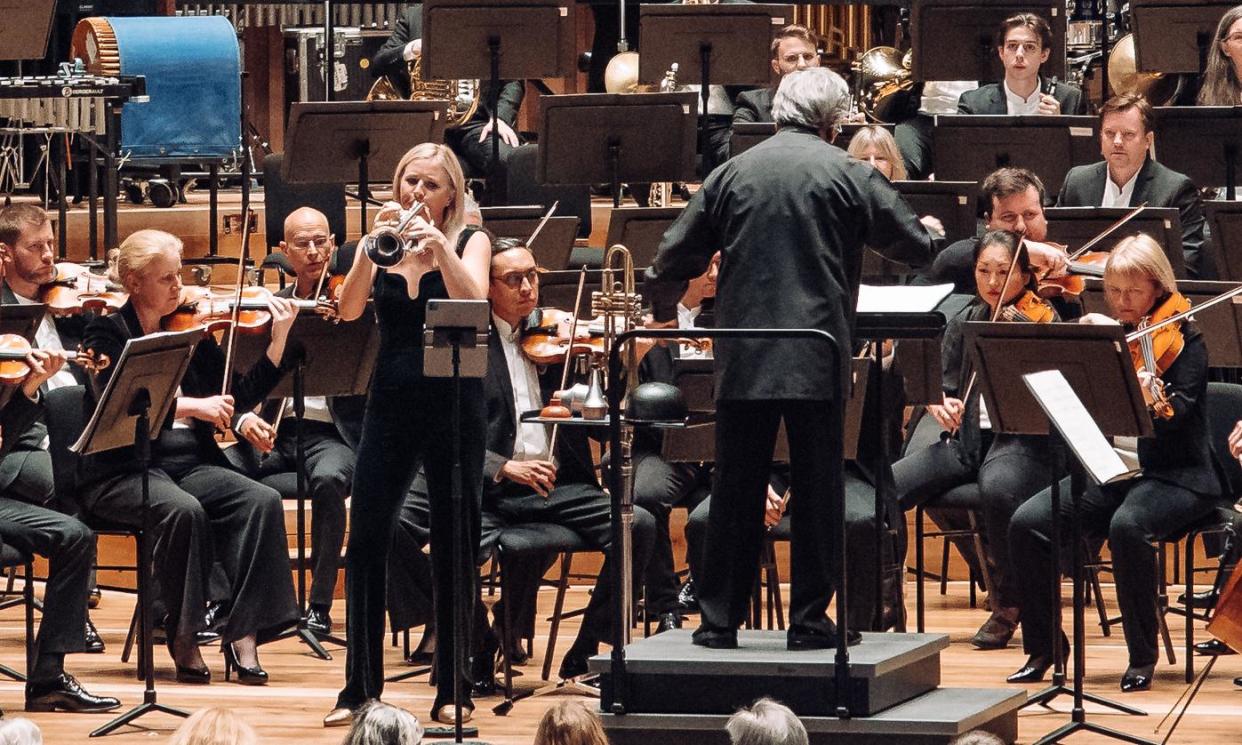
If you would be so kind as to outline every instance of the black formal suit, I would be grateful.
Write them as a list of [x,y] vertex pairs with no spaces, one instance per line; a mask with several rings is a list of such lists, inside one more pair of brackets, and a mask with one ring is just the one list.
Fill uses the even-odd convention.
[[[387,76],[399,93],[408,98],[411,90],[404,53],[405,46],[412,40],[422,38],[422,3],[412,3],[398,20],[392,34],[371,60],[371,70],[374,77]],[[466,124],[446,131],[445,142],[478,173],[486,173],[491,157],[491,136],[483,142],[478,142],[481,131],[491,118],[491,91],[488,81],[481,81],[480,103],[473,117]],[[525,93],[525,82],[520,80],[501,81],[496,112],[500,120],[516,129],[517,115]],[[500,166],[505,165],[514,148],[501,140],[500,145]]]
[[[227,643],[258,632],[277,631],[297,620],[297,607],[289,569],[283,509],[279,493],[235,471],[215,441],[213,425],[195,418],[186,429],[175,425],[172,409],[152,447],[149,473],[151,521],[155,525],[154,568],[163,603],[170,616],[168,631],[180,637],[203,629],[208,580],[214,563],[219,561],[230,584],[231,611],[222,636]],[[127,525],[141,525],[141,479],[131,447],[85,458],[80,467],[80,498],[87,513]],[[93,319],[87,327],[84,347],[118,360],[127,340],[145,335],[132,304],[128,302],[119,312]],[[180,387],[182,397],[218,396],[225,372],[225,354],[210,334],[198,343]],[[276,384],[282,372],[263,355],[249,371],[233,373],[231,391],[238,409],[251,409],[263,400]],[[102,392],[115,368],[109,367],[97,373],[97,390]]]
[[[303,421],[303,442],[308,495],[311,501],[311,552],[312,578],[309,600],[310,607],[326,612],[331,608],[340,566],[346,526],[346,499],[353,476],[355,459],[354,450],[360,437],[366,395],[328,397],[326,403],[332,422],[308,420]],[[295,473],[297,448],[296,426],[291,413],[281,418],[281,412],[288,399],[269,399],[260,406],[257,415],[269,423],[280,421],[272,452],[260,453],[240,435],[236,445],[225,452],[228,460],[249,476],[276,489],[282,474]],[[289,284],[276,293],[279,297],[293,298],[295,285]],[[243,413],[240,409],[233,428],[240,426]]]
[[[1129,480],[1103,486],[1089,485],[1079,500],[1079,517],[1087,538],[1107,538],[1112,556],[1124,632],[1132,668],[1155,664],[1157,657],[1157,563],[1153,541],[1175,534],[1211,512],[1221,494],[1221,484],[1211,455],[1206,407],[1208,356],[1202,334],[1188,321],[1181,326],[1186,341],[1182,352],[1162,376],[1174,411],[1170,419],[1153,418],[1154,437],[1139,440],[1138,455],[1143,475]],[[1025,503],[1014,516],[1009,532],[1010,552],[1024,559],[1013,565],[1022,591],[1024,611],[1022,618],[1024,648],[1030,655],[1051,655],[1056,632],[1052,586],[1055,573],[1050,535],[1052,518],[1050,490],[1045,490]],[[1073,502],[1063,497],[1059,503],[1063,519],[1068,521]],[[1062,531],[1062,556],[1068,555],[1068,531]]]
[[[1183,254],[1188,276],[1193,279],[1215,279],[1215,272],[1203,247],[1206,220],[1198,189],[1189,178],[1148,157],[1138,172],[1130,201],[1130,207],[1146,202],[1149,207],[1172,207],[1178,209],[1182,227]],[[1102,162],[1071,168],[1066,177],[1056,205],[1065,207],[1098,206],[1102,204],[1107,178],[1107,162]]]
[[704,272],[715,250],[723,253],[716,300],[717,325],[728,328],[812,328],[832,333],[843,353],[835,368],[821,343],[808,340],[719,341],[714,350],[717,361],[717,492],[705,549],[713,559],[697,586],[706,632],[736,629],[744,618],[764,533],[761,517],[775,438],[782,418],[786,424],[791,452],[793,492],[807,496],[794,501],[792,512],[791,631],[820,634],[831,631],[825,611],[831,596],[834,558],[829,503],[830,485],[840,478],[841,434],[828,425],[834,409],[833,380],[847,380],[854,308],[864,245],[876,248],[890,258],[920,267],[931,257],[932,237],[882,174],[804,129],[784,126],[774,136],[714,170],[667,233],[646,278],[656,320],[671,320],[688,280]]
[[765,123],[773,121],[771,111],[774,92],[774,88],[766,87],[743,91],[736,96],[733,117],[733,123]]
[[[63,670],[64,653],[83,651],[85,645],[83,632],[87,619],[87,598],[96,551],[94,536],[90,529],[77,519],[29,501],[15,491],[0,488],[0,541],[24,553],[46,556],[49,562],[47,584],[43,597],[43,612],[36,643],[31,682],[40,683],[55,679]],[[0,446],[0,454],[7,454],[39,420],[42,407],[19,390],[13,390],[11,397],[0,412],[0,426],[3,430],[3,442]]]
[[[1002,83],[990,83],[964,93],[959,97],[958,114],[995,115],[1008,115],[1008,106],[1006,96]],[[1087,113],[1087,100],[1079,88],[1057,81],[1052,95],[1059,102],[1061,114],[1076,115]],[[1039,86],[1040,91],[1045,90],[1046,82],[1041,76]]]
[[[0,460],[0,490],[19,496],[28,503],[46,505],[69,513],[73,513],[73,505],[55,503],[51,458],[42,444],[47,436],[47,430],[41,416],[19,436],[15,434],[13,444],[7,455]],[[52,317],[53,323],[65,350],[76,350],[83,338],[83,332],[91,314]],[[18,299],[7,283],[0,279],[0,302],[17,305]],[[89,376],[80,366],[68,364],[67,368],[80,385],[89,385]]]

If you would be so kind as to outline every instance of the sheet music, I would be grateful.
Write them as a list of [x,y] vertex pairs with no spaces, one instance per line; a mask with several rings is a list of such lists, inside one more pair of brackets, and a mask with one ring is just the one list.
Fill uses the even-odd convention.
[[1034,397],[1087,471],[1097,483],[1104,484],[1135,474],[1113,448],[1059,369],[1022,375],[1024,381]]
[[909,286],[905,285],[885,286],[863,285],[859,287],[856,309],[858,313],[924,313],[933,311],[953,290],[953,284],[946,284],[927,286]]

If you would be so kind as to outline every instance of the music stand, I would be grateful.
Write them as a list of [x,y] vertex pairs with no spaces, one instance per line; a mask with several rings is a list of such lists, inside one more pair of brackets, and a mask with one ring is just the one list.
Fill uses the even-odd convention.
[[[305,507],[309,489],[304,444],[305,400],[307,396],[326,397],[364,395],[368,390],[379,342],[373,308],[368,307],[357,323],[337,323],[317,314],[308,312],[299,313],[289,332],[282,366],[292,369],[292,374],[285,376],[267,396],[271,399],[291,400],[293,405],[297,516],[297,589],[300,621],[295,628],[286,631],[263,643],[295,637],[309,646],[316,656],[327,661],[333,659],[321,642],[345,645],[345,641],[330,634],[318,635],[306,628],[304,621],[307,612]],[[270,341],[269,334],[238,334],[234,352],[237,360],[236,369],[247,370],[263,356]]]
[[1134,36],[1136,72],[1188,73],[1199,74],[1205,70],[1208,51],[1214,41],[1215,29],[1224,13],[1236,2],[1219,0],[1131,0],[1131,20]]
[[[776,124],[772,122],[742,122],[733,124],[731,133],[730,148],[730,157],[735,156],[772,136],[776,131]],[[844,150],[848,149],[849,143],[859,130],[867,126],[875,126],[883,128],[891,135],[895,129],[895,125],[884,123],[867,124],[851,123],[841,124],[841,129],[833,139],[832,144]]]
[[368,229],[366,214],[371,169],[384,175],[393,172],[402,155],[415,145],[426,142],[442,143],[448,103],[444,101],[347,101],[343,102],[296,102],[292,104],[285,136],[285,152],[281,167],[281,178],[287,183],[346,183],[357,180],[361,227],[364,234]]
[[670,181],[690,181],[694,179],[696,154],[693,109],[695,97],[692,92],[638,94],[579,94],[546,96],[541,99],[540,138],[536,164],[536,181],[541,184],[611,184],[615,209],[620,206],[620,186],[622,182],[646,183]]
[[55,11],[55,0],[0,0],[0,16],[6,19],[4,24],[0,24],[0,61],[11,61],[40,60],[45,56]]
[[[535,258],[538,266],[552,270],[560,270],[568,267],[581,220],[576,215],[550,217],[535,238],[528,246]],[[497,237],[518,239],[527,242],[546,212],[542,206],[506,206],[502,207],[485,207],[480,209],[484,227]]]
[[574,75],[575,26],[571,11],[573,4],[560,0],[426,0],[423,5],[424,79],[487,79],[492,127],[492,155],[488,170],[493,172],[499,160],[498,104],[501,78],[514,80],[558,78]]
[[1067,172],[1074,166],[1096,162],[1100,158],[1096,135],[1097,121],[1095,117],[1069,115],[1037,116],[963,115],[935,115],[933,146],[937,180],[956,181],[976,180],[998,168],[1011,166],[1028,168],[1040,174],[1050,195],[1059,192]]
[[[1178,279],[1187,278],[1179,209],[1171,207],[1159,208],[1147,207],[1117,230],[1092,250],[1109,251],[1123,238],[1143,233],[1150,235],[1160,243]],[[1048,226],[1048,234],[1073,248],[1085,244],[1133,210],[1131,208],[1109,207],[1051,207],[1044,210]]]
[[696,84],[700,85],[698,117],[700,150],[706,141],[710,87],[712,83],[731,85],[766,86],[771,82],[770,45],[774,31],[787,25],[788,6],[745,3],[726,5],[640,5],[639,35],[642,40],[638,77],[640,83],[659,84],[674,63],[678,64],[677,82],[681,85]]
[[1213,200],[1205,202],[1207,223],[1211,238],[1207,243],[1219,279],[1229,281],[1242,281],[1242,203],[1226,201]]
[[1197,106],[1193,107],[1156,107],[1155,151],[1162,162],[1178,164],[1178,170],[1187,175],[1194,183],[1202,186],[1225,187],[1226,199],[1231,201],[1235,199],[1238,180],[1239,155],[1242,148],[1242,106]]
[[1029,2],[1014,0],[912,0],[911,26],[912,76],[915,81],[938,80],[974,80],[986,82],[1003,80],[1004,74],[996,47],[995,36],[1004,19],[1019,13],[1035,13],[1048,21],[1052,31],[1053,45],[1048,61],[1041,66],[1041,74],[1066,80],[1066,22],[1063,3],[1058,0],[1036,0]]
[[977,205],[978,185],[976,181],[951,181],[943,180],[931,181],[903,180],[891,182],[917,215],[931,215],[937,217],[944,226],[946,244],[975,237],[977,233],[978,211]]
[[620,244],[629,248],[635,268],[642,268],[650,265],[654,259],[665,232],[682,212],[682,207],[615,208],[611,213],[606,242],[607,247]]
[[[994,431],[1010,434],[1049,435],[1057,464],[1064,463],[1066,444],[1027,386],[1013,384],[1025,375],[1054,369],[1064,375],[1106,437],[1148,437],[1154,432],[1121,327],[1069,324],[1027,324],[968,322],[965,333],[966,345],[976,362],[980,384]],[[1053,684],[1028,699],[1027,705],[1044,705],[1061,694],[1073,694],[1071,721],[1038,741],[1051,744],[1082,730],[1141,745],[1149,741],[1086,721],[1084,699],[1133,715],[1146,713],[1084,691],[1085,633],[1081,533],[1078,502],[1083,486],[1080,470],[1071,468],[1070,492],[1074,503],[1071,520],[1074,678],[1072,688],[1066,688],[1061,640],[1053,639]],[[1051,472],[1052,546],[1054,608],[1060,618],[1060,467]]]
[[112,375],[79,439],[69,449],[82,456],[131,447],[141,474],[141,529],[137,537],[138,549],[137,579],[140,641],[142,652],[142,672],[145,685],[143,703],[91,732],[90,737],[104,736],[152,711],[188,718],[189,713],[158,702],[154,674],[151,607],[152,528],[149,507],[150,442],[159,436],[163,424],[176,399],[179,385],[203,331],[195,329],[187,332],[161,334],[128,340],[118,360],[114,360]]

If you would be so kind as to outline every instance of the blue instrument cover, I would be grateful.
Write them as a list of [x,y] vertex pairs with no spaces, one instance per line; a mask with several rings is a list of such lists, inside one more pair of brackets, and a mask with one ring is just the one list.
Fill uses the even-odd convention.
[[145,75],[149,103],[125,103],[122,111],[121,152],[130,154],[131,159],[180,160],[230,158],[241,148],[241,97],[240,54],[236,33],[231,23],[222,16],[182,17],[108,17],[118,43],[122,75]]

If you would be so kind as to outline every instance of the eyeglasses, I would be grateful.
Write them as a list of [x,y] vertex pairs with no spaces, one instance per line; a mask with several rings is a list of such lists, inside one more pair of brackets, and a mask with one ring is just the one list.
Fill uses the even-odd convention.
[[289,242],[290,246],[300,251],[308,251],[317,247],[322,248],[330,248],[332,235],[316,235],[308,238]]
[[491,278],[502,283],[511,289],[517,290],[521,288],[523,280],[534,286],[538,284],[540,271],[537,267],[524,272],[518,271],[511,272],[501,275],[493,275]]
[[1235,43],[1242,43],[1242,33],[1233,33],[1223,38],[1221,41],[1226,44]]

